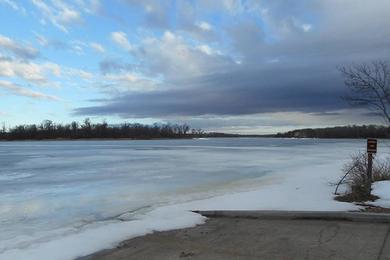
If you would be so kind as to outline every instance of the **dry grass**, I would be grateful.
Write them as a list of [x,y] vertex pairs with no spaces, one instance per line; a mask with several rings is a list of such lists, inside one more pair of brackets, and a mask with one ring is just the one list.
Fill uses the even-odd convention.
[[360,206],[364,206],[364,209],[360,210],[364,212],[377,213],[390,213],[390,209],[388,208],[386,208],[369,204],[362,203],[364,204],[360,204]]
[[351,192],[341,195],[335,197],[335,200],[343,202],[357,202],[374,201],[380,198],[376,195],[368,194],[364,191],[354,191],[352,192]]

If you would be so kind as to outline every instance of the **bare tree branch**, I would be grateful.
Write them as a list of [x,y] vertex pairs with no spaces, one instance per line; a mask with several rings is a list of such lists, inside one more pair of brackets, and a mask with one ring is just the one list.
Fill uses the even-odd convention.
[[377,61],[367,64],[354,65],[349,67],[343,67],[339,68],[344,78],[344,85],[348,88],[350,93],[345,98],[352,106],[364,106],[380,113],[386,121],[389,126],[390,124],[390,71],[388,63],[384,61]]

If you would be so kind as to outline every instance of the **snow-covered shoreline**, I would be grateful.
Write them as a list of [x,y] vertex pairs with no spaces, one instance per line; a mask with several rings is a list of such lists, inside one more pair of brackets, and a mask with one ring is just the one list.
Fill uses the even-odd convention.
[[375,201],[373,202],[370,202],[371,205],[377,206],[385,208],[390,208],[390,181],[388,180],[386,181],[382,181],[374,182],[372,188],[372,193],[380,198]]

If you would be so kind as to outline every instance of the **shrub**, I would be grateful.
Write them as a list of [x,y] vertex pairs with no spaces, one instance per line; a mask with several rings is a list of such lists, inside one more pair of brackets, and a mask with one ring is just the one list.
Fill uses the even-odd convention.
[[[374,195],[371,195],[371,186],[367,174],[367,153],[359,153],[352,156],[351,161],[345,164],[343,168],[343,172],[346,177],[341,183],[347,185],[347,190],[345,194],[336,197],[337,200],[341,201],[358,202],[378,199],[378,197]],[[389,158],[385,159],[374,158],[373,164],[372,175],[372,181],[390,180],[390,162]]]

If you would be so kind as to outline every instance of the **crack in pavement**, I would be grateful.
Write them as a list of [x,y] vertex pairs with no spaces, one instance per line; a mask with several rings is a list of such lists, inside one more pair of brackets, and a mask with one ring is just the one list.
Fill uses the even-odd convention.
[[383,252],[387,242],[390,232],[390,226],[388,226],[387,230],[383,243],[381,247],[378,255],[377,260],[380,260],[382,257]]

